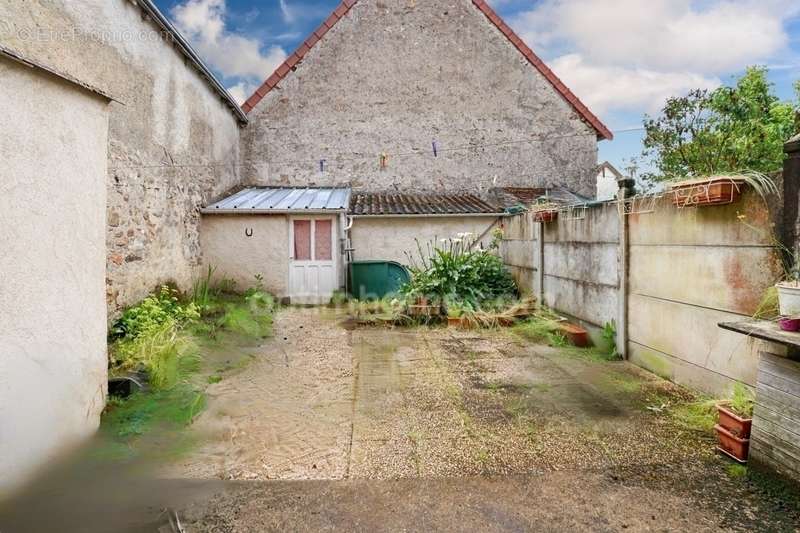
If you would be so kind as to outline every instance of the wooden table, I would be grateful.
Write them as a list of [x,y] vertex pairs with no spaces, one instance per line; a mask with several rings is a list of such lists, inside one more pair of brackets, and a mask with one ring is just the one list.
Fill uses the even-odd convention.
[[800,332],[788,332],[781,330],[777,322],[753,319],[745,319],[745,320],[734,322],[724,322],[717,324],[720,328],[740,333],[745,335],[785,346],[787,350],[787,358],[800,361]]
[[750,458],[800,482],[800,407],[800,333],[782,331],[776,322],[748,319],[742,321],[718,323],[719,327],[783,346],[788,350],[786,356],[764,351],[760,352],[756,382],[756,392],[751,437]]

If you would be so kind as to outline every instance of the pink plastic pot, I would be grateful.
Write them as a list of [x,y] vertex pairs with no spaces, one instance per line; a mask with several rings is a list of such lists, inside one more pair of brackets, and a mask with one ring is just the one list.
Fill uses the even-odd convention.
[[780,329],[784,331],[791,332],[796,332],[800,331],[800,318],[781,318],[778,322]]

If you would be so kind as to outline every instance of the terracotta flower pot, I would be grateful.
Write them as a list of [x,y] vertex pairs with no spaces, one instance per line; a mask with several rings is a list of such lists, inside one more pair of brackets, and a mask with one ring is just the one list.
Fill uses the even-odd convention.
[[749,449],[749,439],[737,437],[719,424],[715,428],[718,440],[718,445],[717,449],[723,453],[733,458],[739,462],[744,463],[747,461]]
[[742,183],[729,178],[718,178],[705,180],[693,180],[674,184],[672,188],[673,198],[673,204],[679,207],[722,205],[733,203],[740,198]]
[[541,222],[546,223],[551,222],[557,219],[558,214],[558,210],[543,210],[534,212],[534,220],[537,222]]
[[439,310],[437,306],[423,305],[408,305],[408,311],[409,315],[414,316],[426,316],[431,317],[435,316],[439,314]]
[[743,418],[739,416],[723,404],[717,404],[718,414],[718,425],[736,437],[743,439],[749,439],[752,425],[752,418]]
[[448,327],[462,327],[462,317],[454,317],[448,316],[447,320],[448,322]]
[[590,345],[590,341],[588,331],[577,325],[567,322],[563,322],[558,325],[559,330],[564,334],[572,345],[579,347],[587,347]]

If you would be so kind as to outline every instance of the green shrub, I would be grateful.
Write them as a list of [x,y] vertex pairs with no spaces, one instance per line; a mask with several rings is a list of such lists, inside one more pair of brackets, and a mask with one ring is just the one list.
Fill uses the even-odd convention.
[[120,318],[116,320],[112,326],[110,334],[112,339],[135,339],[148,332],[157,329],[169,321],[174,321],[179,325],[191,320],[200,318],[198,307],[192,302],[184,305],[180,303],[177,290],[165,285],[160,288],[158,293],[148,296],[139,304],[125,310]]
[[226,303],[224,307],[225,310],[223,314],[218,320],[217,324],[221,328],[247,336],[259,338],[269,336],[271,332],[272,319],[271,315],[265,312],[261,312],[248,305],[241,305],[234,303]]
[[112,374],[143,370],[147,373],[150,384],[155,390],[171,389],[187,374],[197,369],[199,358],[196,345],[191,337],[180,330],[177,322],[171,318],[159,325],[151,327],[134,338],[121,339],[112,345],[111,352]]
[[251,310],[259,312],[272,312],[275,308],[275,300],[272,295],[258,288],[251,288],[246,291],[244,297],[245,301]]
[[205,408],[206,400],[204,393],[187,384],[182,384],[171,389],[152,392],[138,392],[127,399],[110,402],[103,420],[103,432],[115,438],[127,439],[148,433],[157,424],[161,429],[178,428],[189,425],[198,414]]
[[619,356],[617,349],[616,341],[617,333],[615,319],[605,323],[602,332],[602,338],[605,343],[608,350],[609,354],[615,357]]
[[403,287],[403,293],[412,296],[423,296],[436,299],[467,303],[478,309],[486,301],[508,298],[517,295],[517,289],[513,279],[498,256],[488,250],[475,247],[475,243],[468,234],[460,234],[458,238],[444,239],[437,245],[428,245],[426,254],[418,243],[418,262],[410,254],[412,278],[410,282]]

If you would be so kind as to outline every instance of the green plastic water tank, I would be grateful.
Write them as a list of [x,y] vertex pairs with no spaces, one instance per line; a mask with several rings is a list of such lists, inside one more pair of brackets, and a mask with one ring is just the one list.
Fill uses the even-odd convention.
[[393,261],[369,260],[371,261],[354,261],[349,264],[349,286],[351,296],[362,300],[382,298],[387,295],[397,293],[402,286],[410,280],[410,275],[407,269],[402,265]]

